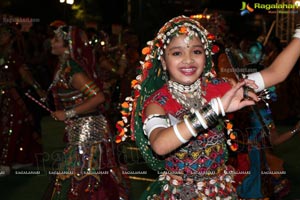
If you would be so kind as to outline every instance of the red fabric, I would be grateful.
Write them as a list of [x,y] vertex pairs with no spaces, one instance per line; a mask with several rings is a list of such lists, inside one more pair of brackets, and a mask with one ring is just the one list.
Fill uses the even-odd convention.
[[208,102],[213,98],[220,97],[222,97],[227,91],[231,89],[231,85],[229,83],[225,82],[223,82],[216,84],[208,83],[206,87],[207,88],[203,88],[207,93],[205,97]]
[[[172,96],[168,89],[166,83],[162,88],[153,93],[145,102],[143,107],[147,107],[148,104],[153,103],[159,104],[159,105],[164,107],[164,110],[166,110],[171,114],[176,117],[176,112],[179,110],[183,109],[182,107],[176,100],[175,104],[174,101],[169,101],[169,99],[172,99]],[[221,97],[229,90],[231,89],[231,85],[229,83],[225,82],[221,82],[216,84],[208,83],[206,84],[208,85],[201,87],[203,88],[201,89],[206,91],[206,95],[204,98],[209,102],[212,98]],[[146,115],[142,114],[143,118],[143,122],[145,120],[145,116]]]

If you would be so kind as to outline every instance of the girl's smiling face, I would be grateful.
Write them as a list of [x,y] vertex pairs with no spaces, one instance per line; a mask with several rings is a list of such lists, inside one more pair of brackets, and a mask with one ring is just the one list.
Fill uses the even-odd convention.
[[205,52],[203,45],[198,37],[187,38],[187,35],[179,35],[181,36],[174,37],[169,44],[165,50],[164,55],[161,59],[163,67],[168,71],[170,80],[177,82],[184,85],[190,85],[196,81],[201,75],[204,69],[206,61]]

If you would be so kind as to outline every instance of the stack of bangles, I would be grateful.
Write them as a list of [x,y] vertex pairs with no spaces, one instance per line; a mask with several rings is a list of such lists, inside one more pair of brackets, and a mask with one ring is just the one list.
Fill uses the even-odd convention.
[[[215,124],[218,120],[218,116],[221,112],[223,117],[224,115],[225,117],[225,112],[223,106],[219,97],[217,98],[213,98],[210,102],[210,103],[202,107],[201,111],[195,110],[191,110],[192,114],[188,115],[185,115],[183,119],[186,126],[193,137],[197,137],[198,133],[203,131]],[[189,141],[185,139],[184,139],[180,133],[177,127],[176,123],[173,127],[174,132],[177,138],[183,143],[185,143]]]
[[66,109],[65,114],[66,119],[69,119],[75,117],[77,114],[75,110],[73,109],[69,109],[71,110],[67,110]]

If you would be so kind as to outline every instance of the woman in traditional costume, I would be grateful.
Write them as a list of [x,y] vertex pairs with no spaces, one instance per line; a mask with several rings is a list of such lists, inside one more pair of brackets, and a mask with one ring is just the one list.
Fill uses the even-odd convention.
[[55,103],[56,110],[51,114],[54,119],[67,123],[65,129],[67,134],[68,142],[63,154],[63,159],[59,166],[54,185],[54,190],[52,194],[52,199],[78,199],[109,200],[128,199],[127,192],[119,164],[117,162],[113,144],[112,135],[106,119],[99,108],[100,105],[104,103],[105,99],[100,87],[99,81],[95,72],[95,61],[92,49],[89,45],[85,32],[77,27],[71,26],[60,26],[55,32],[55,37],[51,40],[52,54],[59,56],[59,62],[55,77],[49,89],[52,91]]

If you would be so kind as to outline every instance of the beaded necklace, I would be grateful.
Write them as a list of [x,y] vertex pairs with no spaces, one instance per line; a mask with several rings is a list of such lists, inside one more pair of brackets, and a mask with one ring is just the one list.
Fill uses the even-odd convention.
[[47,100],[47,99],[49,93],[58,82],[61,81],[61,78],[63,74],[63,71],[65,64],[61,64],[60,63],[59,68],[56,72],[54,78],[52,82],[48,88],[46,92],[46,97],[40,99],[41,101],[45,103]]
[[60,66],[56,73],[52,82],[47,91],[48,92],[58,83],[61,77],[62,72],[64,67],[64,64],[60,64]]
[[172,95],[173,100],[174,99],[180,104],[184,107],[189,109],[190,110],[199,110],[201,107],[207,101],[203,98],[203,92],[201,88],[201,82],[199,78],[197,81],[192,84],[188,86],[183,85],[179,83],[169,80],[167,84],[168,84],[168,89]]

